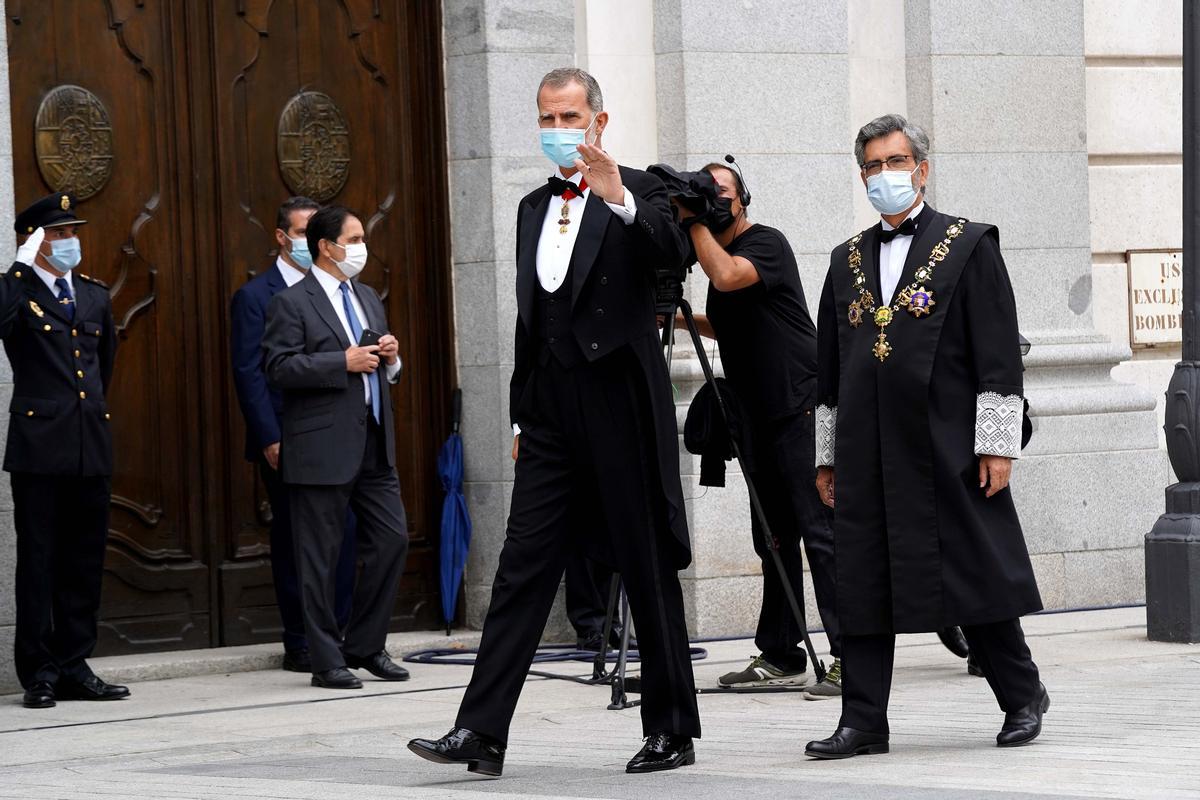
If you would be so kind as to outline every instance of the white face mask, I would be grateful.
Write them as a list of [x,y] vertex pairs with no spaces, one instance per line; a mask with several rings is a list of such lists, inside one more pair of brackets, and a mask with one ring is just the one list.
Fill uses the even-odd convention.
[[345,261],[334,261],[337,267],[347,279],[352,279],[362,272],[368,257],[368,251],[366,243],[355,243],[344,245],[333,242],[336,246],[344,248],[345,254]]

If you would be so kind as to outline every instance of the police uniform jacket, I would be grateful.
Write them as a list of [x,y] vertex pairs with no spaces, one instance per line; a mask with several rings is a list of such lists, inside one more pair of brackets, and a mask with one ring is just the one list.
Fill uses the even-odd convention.
[[112,474],[112,447],[109,414],[105,399],[112,373],[116,341],[110,295],[105,284],[76,272],[71,276],[75,303],[74,319],[31,267],[17,261],[0,279],[0,335],[15,377],[4,463],[5,471],[67,476],[108,476]]

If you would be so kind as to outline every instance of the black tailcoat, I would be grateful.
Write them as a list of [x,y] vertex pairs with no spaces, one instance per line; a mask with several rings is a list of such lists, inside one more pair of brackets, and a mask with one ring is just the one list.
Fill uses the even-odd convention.
[[[572,256],[571,332],[586,360],[593,362],[626,345],[639,363],[652,410],[660,481],[668,506],[670,526],[679,547],[675,553],[678,569],[690,563],[690,544],[680,480],[677,422],[670,381],[654,316],[655,267],[677,267],[686,249],[681,230],[673,221],[666,189],[660,180],[640,170],[620,167],[621,181],[636,199],[637,211],[633,224],[625,225],[596,194],[590,192]],[[536,254],[545,214],[553,195],[544,185],[523,198],[518,208],[516,293],[518,304],[514,356],[515,365],[510,387],[510,412],[513,423],[520,424],[522,403],[537,356],[538,346],[532,331],[537,280]],[[604,502],[622,502],[622,498],[603,497]]]
[[116,340],[109,290],[101,283],[75,272],[72,282],[75,303],[74,319],[30,266],[16,262],[0,280],[0,335],[13,371],[14,384],[4,462],[5,471],[60,476],[111,476],[113,468],[110,420],[105,398],[113,368]]
[[[1042,608],[1026,546],[1009,488],[988,499],[978,485],[978,457],[975,450],[978,395],[991,392],[1005,397],[1023,394],[1015,298],[999,248],[998,230],[992,226],[966,222],[963,233],[949,242],[949,255],[935,264],[933,280],[924,282],[935,298],[932,313],[919,319],[902,308],[885,331],[893,350],[882,363],[873,352],[879,330],[866,313],[859,327],[851,326],[847,308],[860,297],[848,261],[850,242],[834,249],[819,309],[819,403],[836,409],[835,459],[837,604],[845,635],[933,631],[956,625],[975,625],[1013,619]],[[956,219],[927,208],[911,247],[896,293],[908,286]],[[892,305],[893,298],[879,299],[878,224],[864,232],[857,244],[867,285],[879,304]]]

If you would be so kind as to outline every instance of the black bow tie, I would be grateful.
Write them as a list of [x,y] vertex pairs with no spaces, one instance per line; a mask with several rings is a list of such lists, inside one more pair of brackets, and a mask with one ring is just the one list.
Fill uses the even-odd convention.
[[574,183],[556,176],[549,176],[548,181],[552,194],[556,196],[560,196],[569,191],[573,196],[583,196],[580,187]]
[[892,230],[881,230],[879,237],[880,243],[886,243],[891,242],[896,236],[915,236],[918,228],[916,218],[908,218],[898,227]]

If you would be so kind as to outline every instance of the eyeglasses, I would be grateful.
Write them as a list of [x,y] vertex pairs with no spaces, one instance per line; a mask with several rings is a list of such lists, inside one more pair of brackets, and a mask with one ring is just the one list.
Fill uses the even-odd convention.
[[911,161],[913,161],[913,157],[909,155],[896,155],[890,157],[883,161],[876,160],[865,162],[862,166],[862,171],[868,176],[878,175],[886,166],[886,170],[899,170],[906,169]]

